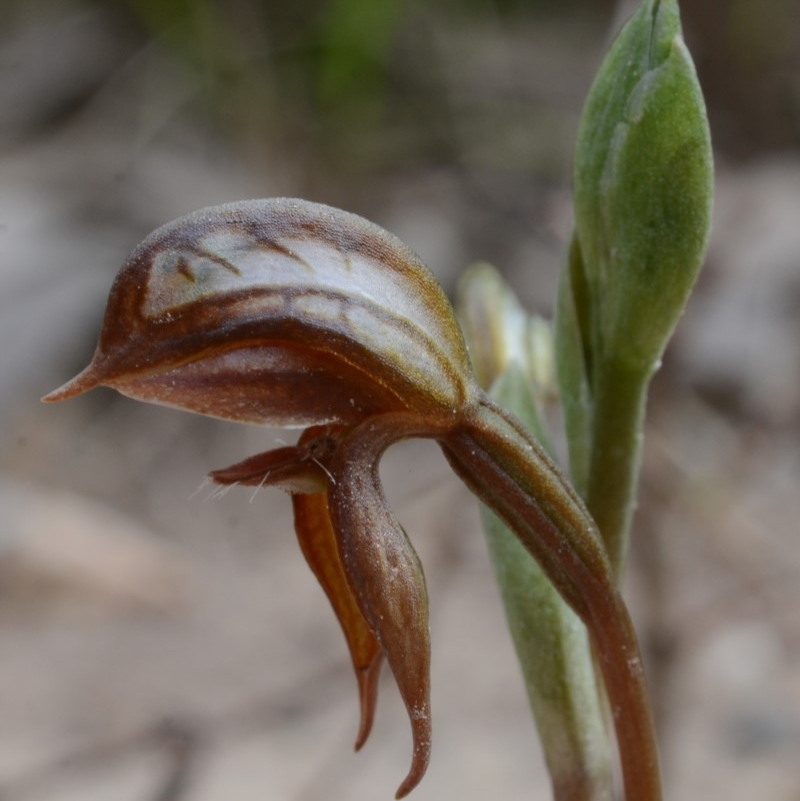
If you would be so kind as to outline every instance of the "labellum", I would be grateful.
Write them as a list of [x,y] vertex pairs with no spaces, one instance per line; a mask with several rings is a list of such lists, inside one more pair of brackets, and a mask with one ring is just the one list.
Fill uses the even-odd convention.
[[366,740],[373,717],[380,662],[387,659],[409,713],[414,743],[411,767],[396,796],[405,796],[422,778],[430,755],[430,648],[425,580],[414,548],[387,506],[378,472],[379,459],[392,443],[414,436],[437,439],[460,478],[504,519],[541,564],[551,581],[588,627],[612,705],[628,799],[647,801],[659,799],[657,760],[636,641],[593,521],[558,469],[520,424],[485,396],[475,380],[460,329],[444,292],[421,261],[397,238],[355,215],[306,201],[278,199],[241,202],[199,211],[160,228],[136,247],[114,282],[94,359],[82,373],[44,399],[56,402],[104,384],[136,398],[237,421],[306,428],[297,445],[255,456],[211,475],[216,482],[279,486],[292,493],[297,537],[344,630],[359,684],[362,712],[356,747]]

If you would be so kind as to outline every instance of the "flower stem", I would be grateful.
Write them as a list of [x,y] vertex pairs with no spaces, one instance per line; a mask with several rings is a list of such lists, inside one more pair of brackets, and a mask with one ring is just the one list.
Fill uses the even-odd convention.
[[486,397],[482,398],[463,425],[439,440],[448,459],[465,483],[513,529],[524,545],[537,560],[561,595],[586,625],[605,682],[619,749],[627,801],[660,801],[661,795],[657,749],[637,639],[626,607],[616,587],[613,572],[595,524],[576,492],[572,489],[552,460],[517,421]]

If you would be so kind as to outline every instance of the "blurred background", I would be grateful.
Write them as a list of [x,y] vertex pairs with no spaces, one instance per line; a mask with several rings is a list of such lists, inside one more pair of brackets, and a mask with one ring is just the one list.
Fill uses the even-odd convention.
[[[275,491],[213,492],[204,474],[281,442],[287,433],[232,425],[138,404],[103,390],[61,406],[44,407],[37,400],[89,362],[111,280],[132,247],[156,226],[193,209],[244,197],[300,196],[362,213],[405,239],[452,292],[459,272],[479,258],[498,265],[531,309],[551,315],[560,260],[571,222],[569,182],[571,152],[581,105],[609,39],[635,4],[605,0],[93,0],[1,0],[0,29],[0,797],[3,801],[227,801],[391,798],[408,765],[411,735],[387,670],[372,740],[354,757],[357,710],[355,684],[339,629],[294,542],[287,498]],[[683,3],[684,27],[706,93],[717,160],[715,225],[707,266],[653,388],[628,593],[645,649],[663,750],[667,798],[800,800],[800,497],[800,8],[794,0],[694,0]],[[410,442],[390,452],[383,471],[390,499],[422,555],[432,597],[434,739],[432,765],[414,799],[548,798],[549,788],[472,500],[431,445]]]

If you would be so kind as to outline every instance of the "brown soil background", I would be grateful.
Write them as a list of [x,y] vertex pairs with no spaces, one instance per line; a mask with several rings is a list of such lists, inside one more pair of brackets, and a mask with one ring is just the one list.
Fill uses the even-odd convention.
[[[571,3],[560,15],[544,2],[520,18],[477,4],[461,11],[414,7],[385,62],[389,86],[350,105],[287,104],[275,63],[225,61],[203,38],[181,51],[169,31],[149,29],[127,4],[12,3],[0,39],[0,625],[0,799],[6,801],[227,801],[391,798],[407,767],[411,743],[405,714],[386,671],[374,734],[360,755],[351,753],[357,720],[355,687],[340,632],[293,539],[288,500],[277,491],[214,493],[204,475],[293,435],[216,422],[129,401],[104,391],[54,408],[37,400],[89,361],[110,281],[130,249],[155,226],[194,208],[243,197],[297,194],[361,212],[407,240],[452,292],[457,275],[471,261],[485,258],[500,266],[530,307],[549,315],[570,217],[569,156],[579,110],[611,25],[612,5]],[[800,801],[800,346],[800,86],[798,21],[792,3],[696,3],[687,14],[687,35],[704,78],[718,156],[715,225],[707,265],[651,395],[640,501],[627,591],[645,650],[662,745],[667,798]],[[390,500],[422,556],[432,601],[434,739],[432,766],[413,799],[549,798],[548,784],[472,499],[429,443],[408,443],[390,451],[383,472]],[[255,5],[241,2],[231,30],[261,31],[246,24]]]

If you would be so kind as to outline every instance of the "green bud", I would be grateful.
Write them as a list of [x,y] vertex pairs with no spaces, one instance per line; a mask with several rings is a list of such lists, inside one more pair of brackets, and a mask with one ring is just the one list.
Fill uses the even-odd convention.
[[579,321],[591,340],[593,360],[608,359],[635,369],[653,369],[682,311],[702,263],[709,231],[712,194],[712,163],[710,138],[703,100],[691,58],[682,39],[677,0],[645,0],[614,42],[592,87],[583,112],[576,147],[574,183],[577,231],[588,286],[590,318]]

